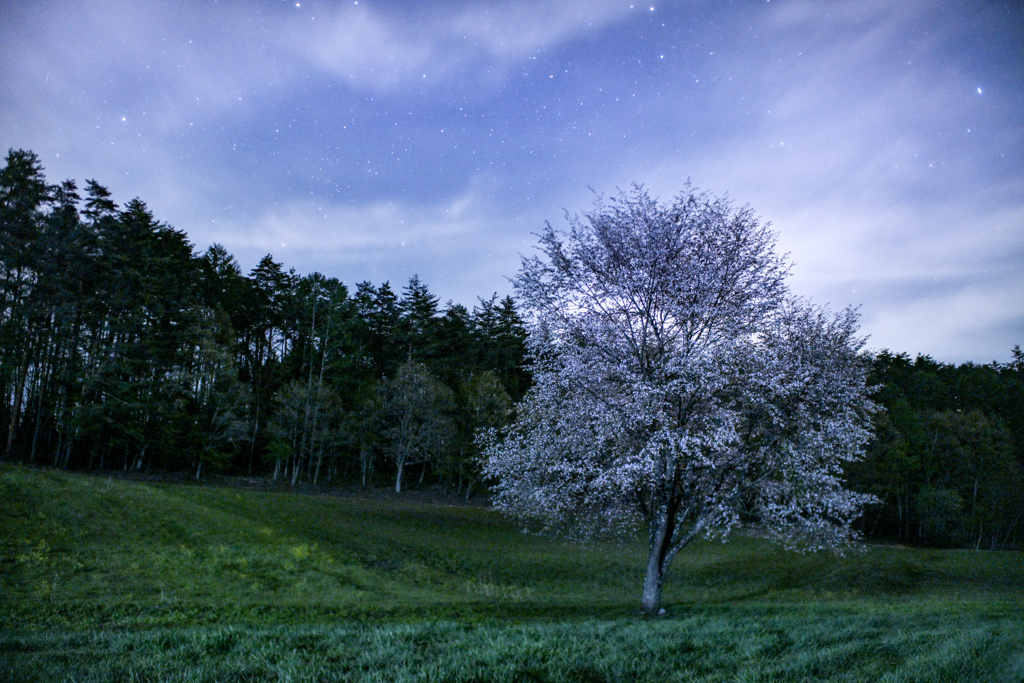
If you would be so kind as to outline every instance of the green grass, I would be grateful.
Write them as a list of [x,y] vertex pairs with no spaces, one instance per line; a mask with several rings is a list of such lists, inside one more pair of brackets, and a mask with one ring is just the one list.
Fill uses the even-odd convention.
[[640,544],[577,544],[523,534],[514,523],[486,509],[400,501],[273,493],[214,487],[146,484],[8,466],[0,469],[0,680],[135,681],[307,680],[566,681],[1024,680],[1024,554],[875,547],[844,557],[788,554],[757,538],[739,537],[727,544],[703,542],[683,551],[675,562],[664,596],[668,619],[647,622],[636,616],[645,554]]
[[441,622],[380,626],[358,624],[248,628],[222,627],[147,630],[139,632],[97,631],[9,637],[3,642],[22,671],[37,671],[23,680],[161,680],[194,681],[250,680],[473,681],[728,681],[743,680],[926,681],[1019,680],[1024,674],[1024,659],[1019,650],[1022,634],[1019,620],[967,621],[936,615],[921,617],[854,613],[846,610],[786,610],[730,609],[653,622],[620,620],[494,625]]

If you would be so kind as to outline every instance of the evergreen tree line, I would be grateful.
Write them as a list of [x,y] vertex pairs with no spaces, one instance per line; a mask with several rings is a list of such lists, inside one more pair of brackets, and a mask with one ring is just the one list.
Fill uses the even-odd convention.
[[[197,254],[183,232],[157,220],[139,198],[118,208],[107,189],[90,179],[81,191],[73,181],[48,185],[38,158],[30,151],[10,150],[0,180],[0,459],[69,468],[254,475],[291,483],[410,486],[435,483],[466,496],[479,485],[475,433],[481,427],[500,427],[529,386],[523,323],[511,298],[480,299],[472,310],[449,301],[444,307],[416,275],[398,293],[388,284],[357,283],[352,291],[341,281],[318,273],[301,276],[267,256],[247,275],[222,245]],[[874,356],[875,437],[864,460],[849,469],[850,487],[879,497],[860,523],[867,536],[915,544],[984,548],[1020,548],[1024,543],[1024,359],[1018,347],[1010,364],[948,365],[885,351]]]
[[1024,356],[1018,345],[1010,363],[946,365],[922,355],[912,360],[908,355],[882,351],[874,356],[871,382],[877,386],[874,400],[883,408],[874,417],[875,435],[865,459],[849,469],[851,487],[878,496],[883,504],[870,507],[861,522],[866,535],[919,545],[996,549],[1024,547]]
[[397,294],[389,284],[358,283],[352,292],[339,280],[315,273],[301,277],[266,255],[247,276],[220,244],[196,254],[184,233],[157,220],[139,198],[118,209],[107,189],[90,179],[81,193],[73,180],[49,186],[35,154],[12,149],[0,174],[0,380],[3,459],[68,468],[115,468],[127,471],[189,471],[197,477],[213,472],[261,475],[293,483],[392,482],[398,490],[410,476],[468,494],[476,480],[475,430],[502,424],[530,382],[523,363],[525,331],[512,299],[481,299],[472,311],[451,302],[444,306],[415,275]]

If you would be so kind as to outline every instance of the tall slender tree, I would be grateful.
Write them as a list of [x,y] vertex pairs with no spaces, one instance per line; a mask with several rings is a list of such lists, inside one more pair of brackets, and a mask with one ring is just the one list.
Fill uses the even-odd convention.
[[2,454],[3,459],[11,457],[23,411],[29,373],[33,362],[35,327],[38,322],[30,309],[30,299],[37,282],[39,261],[38,247],[42,230],[44,212],[51,199],[51,188],[47,184],[40,161],[33,152],[10,149],[0,172],[0,302],[2,306],[0,326],[0,386],[3,390],[6,433]]

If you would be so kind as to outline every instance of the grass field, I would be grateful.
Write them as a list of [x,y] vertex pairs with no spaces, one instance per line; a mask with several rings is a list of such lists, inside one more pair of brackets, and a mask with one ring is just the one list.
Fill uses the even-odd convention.
[[757,538],[739,537],[727,544],[704,542],[683,551],[675,562],[665,593],[666,619],[646,621],[637,616],[644,552],[641,545],[581,545],[523,534],[514,523],[484,508],[379,499],[273,493],[217,487],[141,483],[6,466],[0,472],[0,680],[29,681],[805,681],[1024,681],[1024,554],[875,547],[844,557],[788,554]]

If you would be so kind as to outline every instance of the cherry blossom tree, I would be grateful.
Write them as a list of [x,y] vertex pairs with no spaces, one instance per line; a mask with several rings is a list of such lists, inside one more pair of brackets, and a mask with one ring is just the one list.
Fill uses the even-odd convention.
[[647,615],[659,614],[664,577],[675,555],[698,536],[724,537],[743,524],[753,523],[797,550],[840,549],[858,538],[850,524],[873,498],[843,488],[843,464],[860,458],[870,433],[871,402],[865,380],[870,363],[861,353],[857,312],[848,308],[836,314],[793,296],[787,288],[788,259],[775,253],[776,234],[750,211],[689,187],[666,206],[636,186],[579,217],[568,216],[568,232],[547,227],[540,236],[539,256],[524,259],[513,285],[527,312],[534,385],[516,408],[517,419],[507,429],[484,434],[484,472],[492,481],[496,508],[578,537],[646,529],[650,547],[641,603]]

